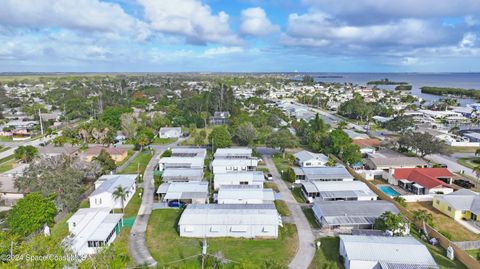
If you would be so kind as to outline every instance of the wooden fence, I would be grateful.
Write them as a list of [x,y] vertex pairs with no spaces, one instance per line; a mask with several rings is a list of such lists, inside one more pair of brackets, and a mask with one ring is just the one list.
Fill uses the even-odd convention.
[[[472,257],[465,251],[453,242],[448,239],[432,227],[426,224],[426,229],[429,236],[436,238],[441,246],[446,249],[450,246],[453,248],[456,259],[463,263],[467,268],[472,269],[480,269],[480,263]],[[423,229],[423,222],[414,221],[412,213],[389,196],[384,193],[380,190],[372,183],[356,172],[355,170],[348,166],[346,166],[347,169],[353,177],[361,181],[367,185],[380,199],[388,201],[394,204],[404,216],[405,216],[419,229]],[[333,155],[331,155],[338,163],[345,164],[339,159]]]

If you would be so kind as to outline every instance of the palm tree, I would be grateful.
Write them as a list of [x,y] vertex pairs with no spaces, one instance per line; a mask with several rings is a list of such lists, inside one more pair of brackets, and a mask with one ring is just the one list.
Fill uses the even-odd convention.
[[475,174],[477,178],[476,184],[475,184],[477,188],[478,182],[479,180],[480,182],[480,165],[476,165],[478,166],[475,166],[472,170]]
[[426,223],[428,223],[432,222],[433,218],[432,214],[427,212],[426,210],[415,210],[417,211],[413,211],[413,219],[416,221],[422,221],[423,229],[424,233],[428,238],[428,234],[426,228]]
[[124,188],[120,185],[118,186],[117,186],[115,190],[112,194],[112,196],[115,201],[119,199],[121,200],[121,202],[122,214],[124,211],[124,203],[127,197],[128,192],[127,192],[126,188]]

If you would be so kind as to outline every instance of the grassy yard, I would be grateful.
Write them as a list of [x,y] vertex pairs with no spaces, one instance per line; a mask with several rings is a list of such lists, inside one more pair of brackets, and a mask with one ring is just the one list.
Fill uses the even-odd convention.
[[315,229],[319,229],[320,227],[316,219],[313,211],[312,208],[308,207],[302,207],[302,211],[303,211],[311,227]]
[[121,174],[137,174],[138,171],[141,174],[143,174],[145,170],[148,163],[153,156],[149,151],[144,151],[140,153],[139,153],[135,159],[123,170],[118,173]]
[[475,249],[471,250],[467,250],[466,252],[471,256],[480,261],[480,249]]
[[[177,234],[176,225],[180,215],[180,211],[175,209],[162,209],[153,211],[149,221],[146,235],[147,245],[154,259],[157,261],[160,268],[167,267],[170,262],[172,266],[184,266],[181,268],[199,268],[199,258],[192,258],[173,264],[172,262],[187,258],[201,253],[202,239],[192,238],[182,238]],[[282,265],[287,265],[297,250],[297,235],[296,226],[287,223],[280,231],[278,239],[267,239],[263,240],[247,239],[222,238],[208,239],[208,252],[212,254],[221,254],[224,258],[243,263],[253,264],[259,268],[269,257]]]
[[276,184],[272,182],[265,182],[264,184],[264,188],[269,188],[273,190],[273,191],[278,193],[279,192],[279,188],[278,188],[277,184]]
[[190,134],[190,137],[182,142],[181,144],[184,145],[197,146],[197,144],[195,142],[195,135],[204,130],[206,131],[206,137],[201,145],[208,145],[209,143],[208,139],[208,135],[212,132],[213,128],[214,127],[209,127],[205,129],[203,128],[197,128],[196,130],[196,134]]
[[304,197],[301,191],[301,188],[294,188],[290,191],[292,191],[292,194],[295,199],[298,203],[304,203],[306,202]]
[[155,145],[164,145],[172,143],[178,140],[175,138],[165,138],[155,137],[152,144]]
[[138,195],[141,193],[143,194],[143,189],[138,187],[135,193],[127,205],[124,210],[124,218],[133,217],[131,216],[136,216],[140,207],[142,199],[142,197]]
[[321,244],[320,249],[316,251],[314,258],[310,264],[309,269],[342,269],[345,267],[341,263],[339,257],[339,237],[325,237],[320,239]]
[[3,152],[9,149],[9,147],[0,146],[0,152]]
[[430,202],[419,202],[415,203],[407,203],[408,210],[413,211],[421,209],[426,210],[432,214],[435,227],[439,232],[448,232],[452,237],[452,241],[463,241],[480,240],[480,235],[476,235],[466,229],[458,223],[451,218],[445,215],[433,207]]
[[12,137],[2,136],[0,136],[0,142],[9,142],[13,141]]
[[450,145],[449,150],[453,153],[475,153],[478,148],[472,147],[451,147]]
[[10,170],[14,168],[15,166],[16,161],[13,155],[11,156],[10,156],[1,160],[0,161],[0,173],[3,173]]
[[293,164],[289,159],[289,155],[287,154],[285,159],[281,154],[277,154],[272,157],[273,162],[274,162],[277,169],[280,174],[281,174],[283,170],[284,172],[288,170]]
[[277,209],[277,210],[281,216],[290,216],[291,214],[291,212],[287,205],[285,201],[281,200],[275,200],[274,202]]
[[458,160],[457,158],[457,163],[459,163],[459,164],[472,169],[479,165],[480,164],[478,164],[472,161],[476,158],[459,158]]

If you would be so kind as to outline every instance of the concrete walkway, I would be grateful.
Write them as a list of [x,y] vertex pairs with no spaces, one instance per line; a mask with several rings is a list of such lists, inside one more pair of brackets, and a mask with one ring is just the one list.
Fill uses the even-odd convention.
[[284,201],[287,203],[288,207],[292,213],[291,218],[297,227],[299,244],[296,255],[290,263],[288,268],[295,269],[307,269],[313,259],[316,250],[315,245],[315,238],[309,223],[302,210],[301,207],[294,198],[291,192],[281,177],[270,155],[263,155],[263,158],[270,172],[273,176],[274,181],[277,185]]
[[129,237],[129,248],[133,258],[137,265],[143,265],[145,264],[151,267],[155,267],[157,263],[151,255],[146,244],[145,235],[150,215],[152,211],[152,207],[154,195],[154,178],[153,173],[156,166],[163,151],[156,151],[156,152],[148,164],[144,174],[144,188],[142,202],[137,216]]
[[171,144],[152,147],[155,151],[154,155],[147,166],[143,177],[144,181],[143,185],[144,189],[143,193],[142,202],[140,207],[134,224],[131,230],[129,238],[129,250],[134,260],[137,265],[146,265],[150,267],[156,267],[157,263],[151,255],[148,249],[145,236],[149,218],[153,209],[155,188],[154,190],[154,171],[163,152],[171,147],[176,146],[186,138],[184,138]]

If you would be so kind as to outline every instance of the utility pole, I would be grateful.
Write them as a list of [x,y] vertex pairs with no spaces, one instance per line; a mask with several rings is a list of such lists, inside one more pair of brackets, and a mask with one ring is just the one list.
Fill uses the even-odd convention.
[[207,254],[207,251],[208,247],[206,238],[204,237],[202,248],[202,267],[200,268],[204,269],[205,267],[205,258]]
[[40,124],[41,130],[42,140],[44,137],[44,131],[42,119],[40,111],[40,109],[38,109],[39,117]]

